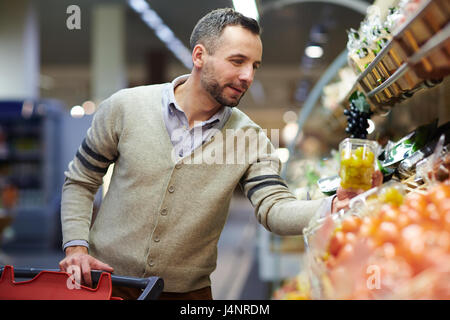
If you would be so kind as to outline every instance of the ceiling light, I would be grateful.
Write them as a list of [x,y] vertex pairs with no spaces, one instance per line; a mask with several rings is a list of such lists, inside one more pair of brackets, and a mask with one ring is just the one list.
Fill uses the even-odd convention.
[[320,58],[323,54],[323,48],[317,45],[311,45],[307,47],[306,46],[305,52],[306,56],[310,57],[311,58]]
[[259,15],[257,7],[255,0],[233,0],[233,5],[236,11],[241,13],[245,16],[258,20],[259,19]]
[[74,118],[82,118],[85,114],[84,108],[78,105],[77,106],[73,106],[70,112],[70,115]]
[[149,5],[146,1],[142,0],[128,0],[128,3],[131,8],[139,14],[141,15],[141,19],[154,31],[156,35],[167,47],[183,64],[186,68],[191,69],[192,67],[192,58],[190,50],[186,48],[182,42],[176,37],[170,28],[166,25],[155,11],[151,9]]

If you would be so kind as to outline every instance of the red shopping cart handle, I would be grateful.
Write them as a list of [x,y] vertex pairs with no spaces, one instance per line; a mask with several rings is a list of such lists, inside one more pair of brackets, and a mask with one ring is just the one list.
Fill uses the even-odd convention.
[[[144,278],[139,278],[124,276],[120,276],[107,273],[108,277],[111,279],[111,283],[116,286],[128,287],[142,289],[144,290],[137,300],[153,300],[157,299],[163,290],[164,286],[164,282],[162,278],[155,276]],[[59,273],[64,273],[57,269],[24,268],[13,268],[9,268],[14,271],[14,276],[20,278],[33,278],[42,273],[42,272]],[[93,284],[98,284],[101,280],[102,274],[106,275],[104,271],[96,270],[92,270],[91,275]],[[4,267],[0,267],[0,280],[5,268],[10,266],[6,266]]]

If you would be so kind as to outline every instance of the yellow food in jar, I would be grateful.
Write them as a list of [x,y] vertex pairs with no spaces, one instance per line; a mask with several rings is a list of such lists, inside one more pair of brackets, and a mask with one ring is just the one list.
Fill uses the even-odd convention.
[[341,165],[340,169],[341,187],[345,189],[360,189],[367,190],[371,188],[372,184],[372,177],[374,170],[374,153],[369,148],[359,147],[350,152],[347,150],[343,150],[341,154]]

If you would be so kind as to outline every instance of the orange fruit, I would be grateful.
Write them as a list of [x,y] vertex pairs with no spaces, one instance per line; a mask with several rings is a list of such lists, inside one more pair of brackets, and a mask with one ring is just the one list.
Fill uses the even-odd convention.
[[342,231],[345,232],[357,232],[361,224],[361,218],[360,218],[356,216],[348,216],[350,217],[346,217],[342,222]]
[[350,243],[354,244],[356,241],[356,236],[355,234],[351,232],[347,232],[346,234],[345,232],[345,245],[346,243]]
[[350,243],[346,243],[339,252],[337,259],[338,263],[340,263],[343,261],[345,261],[354,256],[354,245]]
[[332,237],[330,240],[329,249],[330,254],[334,256],[337,256],[343,245],[344,245],[345,239],[344,233],[341,231],[337,231]]
[[425,209],[428,203],[427,198],[425,195],[420,194],[416,192],[411,192],[406,198],[404,204],[406,206],[420,212],[425,211]]
[[428,220],[431,221],[439,223],[441,219],[441,216],[437,206],[433,203],[429,203],[424,211],[420,213],[423,218]]
[[450,186],[442,183],[436,186],[435,186],[429,191],[428,196],[429,200],[437,205],[442,201],[447,200],[445,199],[450,199]]
[[382,249],[383,254],[386,258],[390,259],[394,257],[395,257],[397,248],[392,244],[393,243],[387,242],[383,244]]
[[381,214],[381,218],[383,221],[387,221],[394,222],[398,219],[399,213],[399,212],[398,208],[397,208],[392,205],[388,204],[382,206],[380,214]]
[[387,242],[395,243],[395,242],[399,240],[399,232],[398,228],[395,223],[386,221],[383,221],[379,226],[376,233],[376,237],[379,243],[381,244]]

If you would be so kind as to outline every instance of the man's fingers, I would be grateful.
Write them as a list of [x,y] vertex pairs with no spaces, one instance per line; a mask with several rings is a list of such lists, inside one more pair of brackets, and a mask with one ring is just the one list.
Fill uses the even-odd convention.
[[82,275],[83,279],[87,286],[91,287],[92,286],[91,273],[91,267],[88,259],[83,259],[81,263]]
[[341,200],[350,199],[358,195],[364,191],[365,190],[359,189],[358,190],[352,189],[344,189],[340,187],[339,187],[337,191],[337,197],[341,202]]
[[349,199],[345,199],[343,200],[339,200],[337,204],[337,211],[339,211],[339,210],[347,208],[349,205],[350,201]]
[[383,182],[383,175],[381,171],[380,170],[376,170],[373,174],[372,179],[372,187],[376,187],[381,185]]
[[333,201],[332,208],[332,213],[335,213],[342,209],[344,209],[348,207],[350,200],[351,199],[346,199],[340,200],[336,197]]
[[[107,264],[102,262],[87,254],[81,253],[75,253],[64,258],[59,264],[60,270],[68,273],[75,276],[75,280],[79,283],[81,282],[86,285],[91,287],[92,283],[91,270],[101,270],[109,272],[113,272],[115,270]],[[75,275],[74,269],[78,270]],[[79,280],[80,276],[82,281]]]
[[100,261],[94,258],[93,257],[90,264],[92,268],[92,269],[99,270],[107,271],[112,273],[114,270],[112,267],[107,264]]

